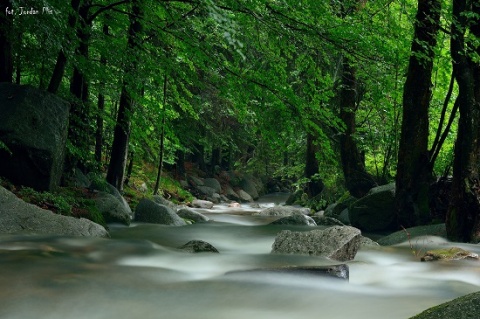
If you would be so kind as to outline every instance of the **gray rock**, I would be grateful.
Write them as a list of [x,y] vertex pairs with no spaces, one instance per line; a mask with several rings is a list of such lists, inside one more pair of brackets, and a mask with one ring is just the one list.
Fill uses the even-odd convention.
[[208,186],[197,186],[196,188],[201,194],[212,197],[214,193],[215,195],[215,189]]
[[435,236],[440,237],[447,238],[446,230],[446,226],[442,222],[442,224],[419,226],[408,228],[405,230],[400,230],[382,238],[377,241],[379,244],[384,246],[400,244],[400,243],[407,242],[409,239],[412,240],[416,237],[425,236]]
[[240,198],[238,194],[234,191],[230,185],[227,185],[225,188],[225,194],[228,199],[237,201],[241,199]]
[[136,208],[135,213],[135,220],[141,222],[160,224],[174,226],[181,226],[186,225],[186,222],[181,218],[170,208],[164,205],[158,204],[151,200],[144,198],[139,203]]
[[98,192],[95,197],[94,200],[98,209],[102,214],[104,218],[107,223],[119,223],[127,225],[130,225],[132,214],[126,209],[124,204],[121,202],[114,196],[108,193],[102,192]]
[[313,226],[317,226],[316,222],[311,217],[301,214],[294,214],[294,215],[283,217],[274,221],[275,222],[269,223],[272,225],[298,225]]
[[307,208],[301,208],[290,206],[273,206],[254,214],[254,215],[261,216],[291,216],[295,214],[309,214],[310,210]]
[[253,198],[248,193],[241,189],[235,193],[239,194],[238,195],[240,201],[245,202],[253,202]]
[[334,226],[323,230],[314,230],[306,232],[293,232],[289,230],[283,230],[276,236],[275,241],[272,247],[272,253],[283,254],[296,254],[322,256],[341,261],[353,260],[360,246],[362,236],[360,230],[353,227],[345,226]]
[[209,252],[214,253],[219,253],[219,251],[212,245],[207,242],[200,240],[193,240],[178,248],[186,252],[193,253]]
[[4,176],[13,183],[31,187],[37,190],[53,190],[59,185],[63,169],[63,165],[68,126],[69,104],[53,94],[28,86],[5,83],[0,83],[0,139],[8,148],[12,152],[0,151],[0,176]]
[[480,313],[480,292],[476,292],[471,294],[457,298],[451,301],[447,302],[435,307],[429,309],[425,311],[420,314],[410,318],[411,319],[459,319],[478,318]]
[[191,220],[197,223],[202,222],[206,222],[210,219],[209,218],[202,214],[194,211],[190,209],[186,208],[183,208],[178,211],[177,210],[177,215],[185,219]]
[[263,268],[247,270],[232,271],[227,273],[227,274],[257,273],[261,274],[278,273],[291,275],[310,276],[331,277],[340,279],[349,280],[349,269],[348,265],[344,264],[339,265],[323,266],[297,266],[289,267],[267,268]]
[[245,178],[241,181],[240,186],[246,193],[247,193],[255,200],[259,198],[259,194],[255,183],[252,179],[248,178]]
[[196,208],[210,209],[213,208],[214,203],[210,201],[195,199],[192,202],[192,206]]
[[337,216],[338,220],[346,225],[351,225],[350,219],[349,216],[349,210],[350,209],[346,208]]
[[74,180],[73,182],[75,187],[78,187],[87,188],[90,186],[91,182],[88,177],[84,174],[82,172],[80,169],[76,168],[74,172]]
[[187,179],[188,183],[192,186],[194,187],[203,186],[204,184],[203,178],[202,180],[201,178],[194,176],[188,176]]
[[381,246],[378,243],[371,239],[367,237],[362,236],[360,244],[360,248],[377,248]]
[[395,206],[394,202],[395,198],[395,183],[390,184],[377,187],[371,189],[366,196],[354,202],[349,209],[349,217],[351,225],[365,231],[382,231],[395,229],[396,225],[395,220]]
[[328,226],[336,226],[334,225],[342,226],[346,226],[340,221],[332,217],[320,216],[312,216],[313,219],[317,225]]
[[104,227],[84,218],[77,219],[77,218],[59,215],[47,210],[42,209],[34,205],[26,203],[4,188],[0,186],[0,233],[19,233],[42,234],[72,236],[103,237],[109,237],[108,233]]
[[96,190],[100,192],[104,192],[109,194],[115,197],[124,207],[127,212],[131,215],[133,215],[133,213],[128,203],[125,199],[116,188],[112,185],[108,183],[102,178],[101,178],[95,177],[97,178],[92,178],[92,181],[90,187],[91,189]]
[[168,207],[175,211],[178,209],[178,205],[177,205],[170,201],[164,198],[163,196],[159,195],[156,195],[152,196],[152,199],[155,203],[163,205]]
[[214,189],[215,191],[215,193],[221,193],[221,191],[222,189],[220,184],[217,179],[213,178],[208,178],[204,179],[204,185]]
[[220,203],[222,199],[220,194],[216,193],[212,194],[212,195],[207,197],[207,201],[208,200],[214,203],[214,204],[218,204]]

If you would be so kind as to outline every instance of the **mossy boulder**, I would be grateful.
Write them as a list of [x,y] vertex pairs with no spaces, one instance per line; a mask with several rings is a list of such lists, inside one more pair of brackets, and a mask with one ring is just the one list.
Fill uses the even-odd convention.
[[421,261],[435,261],[439,260],[444,261],[449,261],[465,259],[471,259],[478,260],[479,258],[478,254],[470,252],[461,248],[457,247],[450,247],[446,248],[431,250],[427,251],[421,259]]
[[435,307],[429,309],[415,316],[409,319],[456,319],[479,318],[480,314],[480,292],[476,292],[465,296],[463,296]]
[[30,86],[18,85],[6,83],[0,83],[0,140],[7,148],[0,148],[0,176],[7,177],[13,184],[27,186],[40,191],[51,191],[58,188],[63,170],[63,166],[68,126],[69,104],[55,95],[42,91]]
[[366,196],[352,203],[349,209],[349,218],[351,225],[360,229],[363,231],[379,231],[392,230],[396,228],[395,217],[396,219],[395,208],[395,183],[390,184],[377,187],[371,189]]

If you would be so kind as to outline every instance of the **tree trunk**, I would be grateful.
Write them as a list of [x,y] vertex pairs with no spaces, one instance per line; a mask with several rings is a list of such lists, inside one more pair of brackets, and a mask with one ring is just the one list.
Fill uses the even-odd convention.
[[[102,161],[103,137],[104,123],[103,116],[104,118],[105,104],[105,96],[103,91],[105,88],[105,82],[103,79],[99,86],[99,90],[97,106],[96,126],[95,139],[95,161],[100,164]],[[103,53],[100,59],[100,63],[102,68],[106,68],[107,64],[107,60]],[[109,28],[107,24],[103,24],[103,34],[108,37],[109,32]]]
[[[472,10],[467,4],[467,0],[453,0],[453,16],[451,46],[451,54],[453,62],[453,71],[459,90],[456,102],[459,108],[460,116],[454,154],[452,190],[451,202],[447,214],[447,232],[449,240],[476,243],[480,242],[480,184],[479,180],[480,134],[479,130],[480,122],[480,65],[473,61],[471,57],[467,55],[469,51],[466,47],[465,34],[468,25],[472,25],[470,32],[480,40],[479,18],[475,19],[474,23],[467,18],[467,14]],[[473,10],[476,15],[480,14],[480,5],[475,2]],[[480,49],[476,49],[479,54]]]
[[12,83],[13,79],[13,56],[12,41],[11,37],[13,36],[13,12],[9,10],[13,10],[12,6],[11,1],[7,0],[8,1],[2,1],[0,5],[0,82],[7,82]]
[[355,119],[357,95],[355,68],[352,66],[347,57],[343,57],[343,72],[342,83],[340,91],[340,118],[345,124],[345,131],[340,138],[340,148],[342,167],[345,180],[345,185],[351,195],[358,198],[364,196],[372,187],[376,186],[376,183],[371,175],[366,172],[364,158],[359,151],[355,140],[353,136],[356,129],[356,123]]
[[167,91],[167,86],[168,78],[165,72],[164,78],[163,93],[162,120],[162,124],[160,140],[159,160],[159,164],[158,168],[156,181],[153,193],[153,195],[157,195],[161,184],[161,179],[163,171],[165,146],[164,148],[165,136],[166,114]]
[[[62,80],[64,74],[67,61],[67,58],[62,48],[58,55],[56,63],[50,80],[47,91],[55,94],[57,92]],[[82,0],[72,0],[71,3],[72,11],[69,15],[68,21],[68,25],[71,29],[75,28],[78,18],[78,11]],[[68,41],[66,45],[74,45],[72,41]]]
[[[136,73],[138,62],[134,56],[131,64],[129,64],[125,71],[125,76],[123,81],[119,107],[118,111],[117,120],[114,131],[114,135],[110,160],[107,175],[107,181],[121,191],[123,190],[123,182],[128,151],[128,147],[131,119],[134,109],[133,110],[134,103],[132,97],[131,90],[133,90],[135,85],[131,79]],[[130,24],[128,34],[127,50],[133,55],[139,46],[138,39],[139,35],[142,30],[140,19],[142,12],[140,1],[132,0],[132,14],[130,17]]]
[[[78,66],[74,66],[73,73],[70,84],[70,92],[74,98],[70,108],[70,120],[69,124],[68,137],[72,144],[77,149],[76,153],[82,156],[74,155],[67,156],[66,165],[71,167],[75,167],[79,164],[83,169],[90,151],[89,149],[92,144],[91,140],[93,135],[90,128],[89,91],[88,82],[82,69]],[[91,25],[87,23],[89,16],[90,0],[84,0],[79,9],[79,21],[76,32],[79,41],[79,45],[76,51],[76,55],[87,61],[89,58],[89,42]]]
[[310,180],[307,183],[305,193],[311,198],[316,196],[320,194],[323,190],[324,186],[323,182],[318,175],[319,173],[319,164],[315,154],[318,152],[318,147],[314,144],[315,138],[311,133],[307,133],[307,145],[305,167],[305,177]]
[[434,55],[434,49],[439,26],[441,4],[439,0],[418,0],[418,8],[415,25],[408,70],[403,95],[403,120],[402,124],[398,158],[396,184],[396,204],[398,223],[405,227],[428,223],[430,219],[430,215],[428,203],[428,191],[432,176],[432,172],[429,163],[428,141],[429,131],[429,121],[428,114],[431,95],[431,79]]

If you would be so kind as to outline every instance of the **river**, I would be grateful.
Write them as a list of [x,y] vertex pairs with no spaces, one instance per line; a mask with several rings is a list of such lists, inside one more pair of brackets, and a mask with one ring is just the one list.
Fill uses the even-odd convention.
[[[282,229],[309,230],[314,228],[302,227],[268,226],[271,218],[250,215],[257,210],[245,204],[240,208],[229,208],[221,205],[202,212],[214,221],[179,227],[148,224],[134,224],[129,227],[114,225],[110,227],[111,239],[7,235],[0,236],[0,319],[75,319],[79,318],[98,319],[156,318],[175,319],[289,319],[293,318],[360,319],[406,319],[430,307],[463,295],[480,290],[480,265],[478,261],[460,261],[449,263],[422,263],[411,251],[407,242],[396,246],[360,250],[353,261],[349,262],[350,281],[315,276],[260,272],[237,272],[241,270],[287,266],[327,265],[335,263],[322,257],[270,255],[270,251],[276,234]],[[221,253],[188,254],[175,249],[193,239],[208,241]],[[454,245],[440,238],[430,237],[413,243],[421,248]],[[263,208],[284,200],[281,195],[265,197],[260,203]],[[461,247],[480,254],[480,245],[454,244]]]

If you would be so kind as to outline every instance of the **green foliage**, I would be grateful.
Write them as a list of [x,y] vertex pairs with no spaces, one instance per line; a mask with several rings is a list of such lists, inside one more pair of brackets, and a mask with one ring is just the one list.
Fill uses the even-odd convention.
[[21,187],[16,193],[22,200],[48,210],[50,210],[58,214],[80,218],[81,217],[89,219],[101,225],[106,226],[106,223],[101,213],[96,206],[95,202],[86,190],[74,188],[61,188],[56,192],[39,192],[27,187]]
[[2,151],[2,150],[6,152],[10,155],[12,155],[12,152],[5,143],[0,140],[0,151]]

